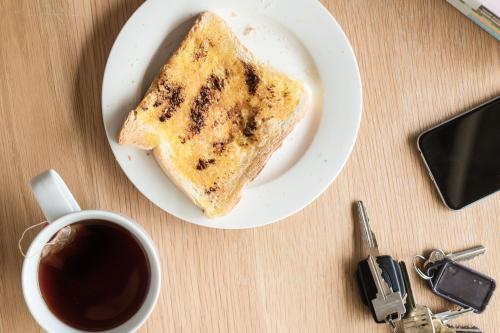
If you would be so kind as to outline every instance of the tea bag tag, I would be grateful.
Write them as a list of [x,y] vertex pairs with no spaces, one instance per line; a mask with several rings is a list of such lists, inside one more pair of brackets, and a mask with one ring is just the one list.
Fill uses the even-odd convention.
[[59,230],[52,239],[52,240],[44,245],[42,249],[41,258],[42,259],[51,254],[54,254],[58,252],[74,238],[74,234],[73,229],[70,225],[68,225]]
[[[75,225],[67,225],[61,229],[53,236],[51,240],[44,245],[41,250],[41,254],[40,258],[42,259],[46,257],[51,254],[54,254],[60,251],[63,247],[67,245],[74,239],[79,226]],[[22,234],[18,242],[18,248],[23,257],[27,257],[27,253],[25,253],[22,246],[22,242],[27,232],[41,225],[50,223],[47,221],[43,221],[25,229]],[[33,255],[37,255],[36,251]]]
[[18,248],[20,252],[23,257],[26,257],[26,254],[23,249],[22,244],[23,239],[28,231],[29,231],[35,228],[44,224],[48,224],[50,222],[46,221],[42,221],[42,222],[36,224],[28,227],[22,232],[21,236],[18,241]]

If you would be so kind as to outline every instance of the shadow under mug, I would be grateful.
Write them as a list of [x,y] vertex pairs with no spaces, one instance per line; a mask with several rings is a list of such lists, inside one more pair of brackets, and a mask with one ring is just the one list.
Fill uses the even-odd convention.
[[36,237],[31,244],[24,260],[22,271],[22,284],[23,294],[27,305],[32,315],[41,327],[48,332],[56,332],[81,333],[85,332],[67,325],[56,317],[49,309],[43,298],[38,281],[38,269],[43,246],[60,230],[66,226],[83,220],[96,219],[105,220],[118,225],[129,231],[137,240],[142,247],[149,262],[150,272],[150,284],[144,302],[137,312],[126,322],[112,329],[100,332],[112,333],[125,332],[134,332],[144,323],[151,313],[157,301],[160,292],[161,274],[161,268],[159,258],[154,244],[150,237],[140,226],[130,219],[121,215],[111,212],[99,210],[81,210],[78,204],[62,179],[55,170],[49,170],[36,177],[31,181],[32,190],[49,224]]

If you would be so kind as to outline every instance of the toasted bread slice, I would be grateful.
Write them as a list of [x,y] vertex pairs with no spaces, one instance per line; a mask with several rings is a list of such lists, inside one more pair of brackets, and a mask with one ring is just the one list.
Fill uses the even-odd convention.
[[130,144],[143,149],[153,150],[155,157],[165,173],[201,208],[208,217],[220,216],[228,213],[239,200],[244,186],[258,174],[272,154],[280,145],[304,113],[308,95],[300,83],[256,61],[253,56],[235,37],[222,19],[208,11],[200,16],[179,48],[162,69],[138,107],[129,113],[119,136],[119,144]]

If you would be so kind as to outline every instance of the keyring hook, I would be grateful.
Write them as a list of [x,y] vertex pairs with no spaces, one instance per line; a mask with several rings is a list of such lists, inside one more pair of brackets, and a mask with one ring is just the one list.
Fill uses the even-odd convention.
[[397,328],[395,323],[393,319],[389,317],[386,320],[386,322],[389,326],[391,330],[391,332],[395,333],[397,332]]
[[433,276],[429,276],[423,272],[421,270],[417,265],[417,260],[420,259],[425,261],[427,258],[421,255],[415,255],[413,259],[413,266],[418,275],[425,280],[430,280],[434,277]]

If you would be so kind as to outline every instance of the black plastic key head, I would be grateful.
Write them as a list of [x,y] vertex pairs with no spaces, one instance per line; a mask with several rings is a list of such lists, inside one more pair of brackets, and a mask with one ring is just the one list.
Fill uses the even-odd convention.
[[431,265],[427,269],[427,275],[433,277],[428,281],[434,293],[448,300],[465,308],[470,307],[477,313],[484,311],[496,287],[495,280],[479,272],[451,260],[444,260]]
[[[377,289],[370,270],[367,260],[363,260],[358,265],[356,273],[359,289],[361,294],[363,303],[370,307],[371,312],[374,319],[377,323],[384,323],[384,321],[378,320],[376,316],[375,311],[372,304],[372,300],[376,298],[377,293]],[[380,267],[382,271],[382,276],[385,281],[394,292],[400,292],[402,297],[406,296],[406,292],[400,267],[397,261],[393,260],[391,256],[385,255],[377,257],[377,263]]]

